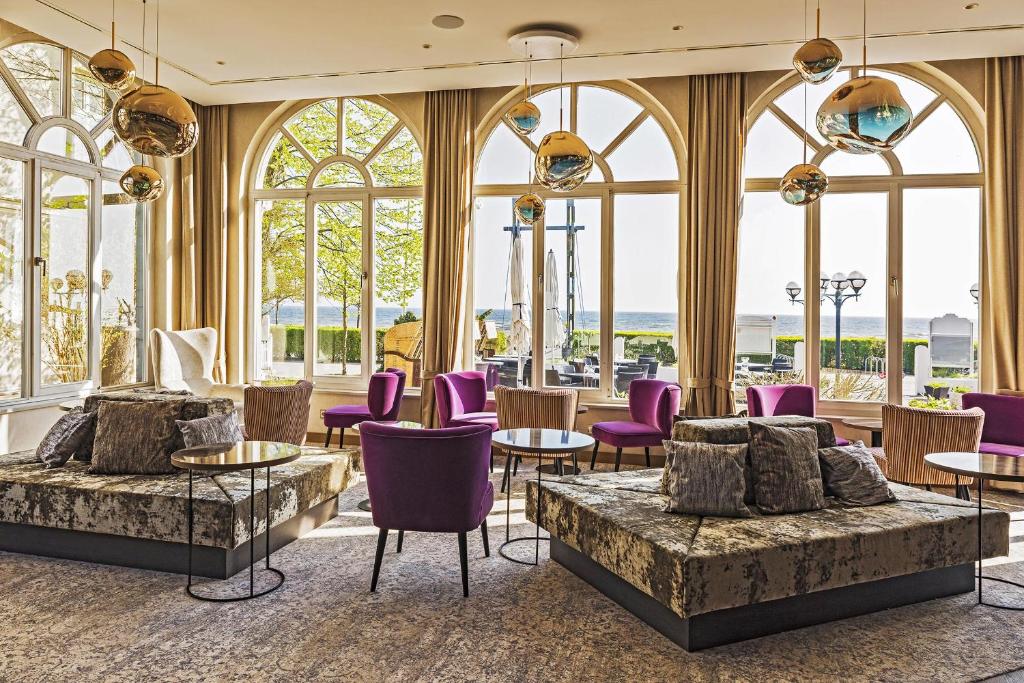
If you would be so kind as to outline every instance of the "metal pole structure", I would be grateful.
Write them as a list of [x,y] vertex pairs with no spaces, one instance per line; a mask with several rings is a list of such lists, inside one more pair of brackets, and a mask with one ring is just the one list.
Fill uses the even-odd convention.
[[836,312],[835,313],[835,367],[838,373],[841,367],[841,309],[846,297],[844,295],[837,293],[834,298]]
[[575,327],[576,304],[575,300],[576,278],[576,241],[575,208],[573,199],[566,199],[566,230],[567,234],[566,247],[567,270],[566,287],[567,318],[566,323],[566,340],[563,345],[562,354],[563,359],[568,359],[571,355],[572,344]]

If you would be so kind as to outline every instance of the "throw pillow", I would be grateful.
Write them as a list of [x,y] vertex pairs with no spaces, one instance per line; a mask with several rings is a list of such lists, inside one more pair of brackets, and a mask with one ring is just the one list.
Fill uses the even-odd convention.
[[[737,444],[744,447],[744,465],[743,469],[744,485],[744,495],[743,500],[746,505],[752,505],[756,502],[752,467],[750,460],[749,449],[746,444]],[[669,495],[669,474],[674,456],[674,451],[665,446],[665,464],[661,481],[661,493],[664,495]],[[690,443],[695,444],[704,442],[689,442],[669,441],[665,440],[662,444],[677,443]]]
[[817,452],[818,440],[816,431],[811,428],[793,428],[775,427],[751,422],[749,426],[750,432],[750,452],[755,484],[755,495],[757,507],[767,514],[779,514],[821,509],[826,506],[821,473]]
[[47,468],[62,467],[76,451],[80,450],[87,436],[91,433],[93,424],[96,417],[95,413],[86,413],[80,408],[76,408],[61,416],[59,420],[51,427],[38,446],[36,452],[39,461],[45,464]]
[[726,517],[751,517],[751,512],[744,502],[746,484],[744,474],[748,447],[744,445],[718,445],[688,442],[663,441],[668,458],[666,468],[669,503],[664,511],[685,514]]
[[888,482],[871,451],[861,441],[850,445],[819,449],[818,455],[827,494],[834,496],[847,504],[865,506],[895,501],[896,497],[889,489]]
[[244,440],[234,412],[224,415],[217,415],[185,421],[177,419],[176,424],[182,435],[185,448],[223,443],[233,443]]
[[180,417],[184,401],[180,400],[146,402],[99,401],[96,431],[89,473],[120,474],[164,474],[178,472],[170,463],[170,448],[178,434],[176,420]]

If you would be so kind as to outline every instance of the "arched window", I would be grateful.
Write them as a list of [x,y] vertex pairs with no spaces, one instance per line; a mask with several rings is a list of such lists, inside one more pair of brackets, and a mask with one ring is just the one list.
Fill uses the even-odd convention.
[[302,377],[337,384],[364,385],[371,373],[386,366],[404,367],[415,383],[421,343],[423,216],[422,184],[423,168],[421,149],[407,124],[380,99],[332,98],[307,104],[285,118],[267,137],[253,178],[254,226],[259,226],[256,256],[258,322],[255,373],[259,378]]
[[[466,364],[488,373],[489,384],[571,386],[585,391],[592,399],[626,398],[630,380],[645,376],[677,379],[677,361],[681,151],[675,143],[679,135],[668,120],[644,104],[645,94],[628,86],[576,84],[537,90],[530,98],[542,111],[539,128],[528,136],[519,136],[501,117],[523,94],[516,90],[485,124],[475,177],[472,306]],[[544,135],[560,128],[577,133],[594,152],[594,167],[587,181],[571,193],[552,193],[532,181],[533,156]],[[546,199],[544,219],[533,226],[520,225],[512,210],[516,197],[532,190]]]
[[93,387],[133,384],[144,380],[147,336],[145,302],[146,210],[122,194],[117,181],[124,170],[142,159],[116,139],[110,127],[111,95],[91,76],[85,56],[46,42],[17,42],[0,48],[0,313],[0,401],[43,395],[73,394]]
[[[982,171],[975,139],[980,125],[957,94],[935,78],[910,66],[898,71],[867,70],[896,81],[915,114],[911,131],[893,151],[859,156],[834,150],[818,134],[813,118],[823,99],[851,75],[850,70],[838,72],[826,83],[806,88],[794,74],[769,91],[750,113],[746,161],[746,189],[741,226],[737,304],[737,399],[744,400],[742,389],[749,384],[804,382],[817,386],[826,411],[830,401],[843,401],[832,409],[847,414],[871,410],[867,404],[887,401],[946,406],[923,397],[939,384],[952,394],[979,387],[977,357]],[[779,178],[792,166],[803,161],[804,120],[808,123],[806,157],[829,175],[829,190],[819,201],[805,208],[787,205],[778,193]]]

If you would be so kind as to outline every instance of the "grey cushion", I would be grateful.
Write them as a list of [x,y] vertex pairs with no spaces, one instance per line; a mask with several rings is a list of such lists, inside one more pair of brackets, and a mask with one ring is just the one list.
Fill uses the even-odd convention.
[[762,424],[780,427],[810,427],[815,429],[818,435],[818,448],[836,446],[835,434],[831,423],[824,419],[798,416],[768,416],[770,417],[693,419],[678,421],[673,426],[672,439],[679,441],[693,441],[706,443],[727,444],[747,443],[750,437],[749,424]]
[[44,437],[37,448],[36,453],[38,460],[50,468],[63,466],[75,452],[79,450],[87,437],[91,435],[94,421],[96,417],[95,413],[84,413],[81,408],[76,408],[61,416]]
[[744,502],[746,486],[745,473],[748,447],[744,445],[718,445],[684,442],[664,441],[664,449],[672,456],[666,466],[669,501],[664,511],[692,515],[727,517],[750,517],[751,512]]
[[244,440],[234,412],[224,415],[217,415],[190,420],[178,420],[176,424],[182,435],[185,448],[221,443],[232,443]]
[[756,502],[759,509],[768,514],[790,513],[822,509],[826,504],[817,452],[818,436],[814,429],[775,427],[757,423],[750,423],[750,454],[754,477]]
[[871,451],[860,442],[851,445],[820,449],[818,455],[827,495],[835,496],[850,505],[872,505],[896,501],[895,495],[889,489],[888,482],[877,463]]
[[[743,502],[747,505],[752,505],[756,502],[752,467],[750,459],[749,449],[746,443],[741,444],[707,444],[710,445],[740,445],[744,447],[744,465],[743,469],[744,487],[744,491]],[[662,474],[660,488],[660,493],[667,496],[670,495],[669,482],[669,473],[674,457],[674,452],[668,448],[668,444],[673,443],[688,443],[690,442],[669,441],[667,440],[662,443],[665,445],[666,456],[665,465]]]
[[90,469],[90,473],[119,474],[162,474],[178,472],[170,463],[171,448],[180,436],[175,422],[181,415],[184,400],[168,401],[131,402],[119,401],[99,401],[96,432]]

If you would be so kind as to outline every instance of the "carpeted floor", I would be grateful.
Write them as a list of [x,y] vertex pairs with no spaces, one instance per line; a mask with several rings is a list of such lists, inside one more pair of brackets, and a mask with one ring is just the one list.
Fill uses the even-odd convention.
[[[342,494],[340,517],[273,555],[273,561],[289,578],[279,591],[250,602],[210,605],[185,596],[183,576],[0,553],[0,681],[396,681],[476,681],[889,680],[897,681],[977,680],[1024,667],[1024,613],[978,607],[972,593],[690,654],[683,651],[548,558],[543,543],[540,567],[525,567],[500,558],[496,549],[504,538],[505,500],[500,499],[489,519],[492,555],[484,559],[479,533],[470,537],[470,598],[462,598],[455,535],[407,534],[402,554],[395,555],[392,535],[376,595],[367,592],[377,534],[368,514],[355,509],[366,485],[362,483]],[[986,572],[1024,582],[1024,496],[993,496],[996,503],[1015,512],[1013,557],[995,561]],[[522,517],[524,480],[533,468],[521,468],[513,498],[513,536],[533,531]],[[985,585],[991,599],[998,591],[1024,605],[1024,596]],[[533,544],[517,544],[516,554],[532,555]],[[248,582],[245,571],[233,580]]]

